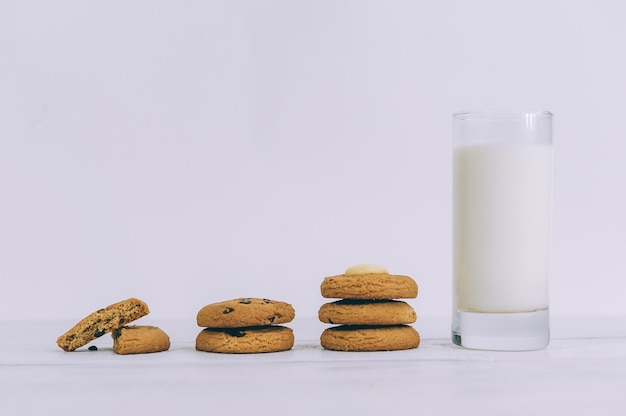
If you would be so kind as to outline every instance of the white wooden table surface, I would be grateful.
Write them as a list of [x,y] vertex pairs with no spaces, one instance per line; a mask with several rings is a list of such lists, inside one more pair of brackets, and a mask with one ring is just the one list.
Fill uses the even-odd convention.
[[88,351],[86,347],[71,353],[60,350],[54,340],[74,322],[0,322],[0,415],[111,414],[252,414],[385,414],[401,411],[408,414],[451,415],[589,415],[626,415],[626,316],[618,317],[552,317],[552,342],[546,350],[531,352],[496,352],[467,350],[452,345],[449,339],[449,318],[423,318],[414,325],[423,337],[420,347],[414,350],[391,352],[354,353],[326,351],[319,346],[319,335],[326,326],[312,318],[298,318],[288,325],[294,329],[296,343],[292,351],[254,355],[226,355],[194,351],[194,339],[200,330],[193,320],[156,322],[143,317],[141,324],[158,325],[170,335],[172,345],[169,351],[156,354],[121,356],[112,353],[112,339],[107,335],[89,344],[98,346],[98,351]]

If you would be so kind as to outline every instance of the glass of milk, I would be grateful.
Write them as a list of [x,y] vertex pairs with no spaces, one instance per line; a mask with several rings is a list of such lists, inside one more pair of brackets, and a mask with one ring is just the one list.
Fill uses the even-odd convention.
[[454,344],[473,349],[518,351],[543,349],[549,344],[549,295],[548,286],[551,230],[553,166],[552,127],[552,113],[545,111],[468,111],[453,114],[453,301],[452,340]]

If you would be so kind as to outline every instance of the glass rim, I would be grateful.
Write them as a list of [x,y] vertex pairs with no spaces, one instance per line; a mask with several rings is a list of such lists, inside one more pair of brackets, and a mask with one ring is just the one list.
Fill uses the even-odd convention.
[[488,109],[486,110],[467,110],[455,112],[451,115],[454,119],[463,120],[494,120],[501,119],[499,120],[524,118],[528,116],[532,116],[540,118],[545,118],[549,119],[553,117],[553,113],[549,111],[543,110],[492,110]]

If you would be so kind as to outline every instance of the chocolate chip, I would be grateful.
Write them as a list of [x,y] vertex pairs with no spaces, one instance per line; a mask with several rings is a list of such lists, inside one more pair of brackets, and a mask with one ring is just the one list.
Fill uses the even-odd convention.
[[120,318],[119,321],[119,325],[123,325],[125,322],[126,321],[125,318]]
[[106,332],[104,331],[98,330],[94,333],[94,337],[98,338],[99,337],[103,336]]
[[277,316],[272,316],[268,318],[269,322],[272,323],[275,321],[276,317]]
[[95,346],[92,346],[88,347],[88,350],[91,351],[96,351],[98,350],[97,346],[93,345]]
[[251,304],[251,300],[248,298],[244,298],[246,299],[243,299],[238,303],[243,304]]
[[263,302],[266,304],[271,303],[273,302],[269,299],[263,299]]
[[246,334],[246,332],[242,330],[234,328],[232,329],[225,329],[225,333],[231,336],[236,337],[244,337]]
[[330,319],[328,319],[328,321],[330,324],[334,324],[334,322]]
[[234,311],[234,309],[229,307],[223,310],[223,314],[228,314]]

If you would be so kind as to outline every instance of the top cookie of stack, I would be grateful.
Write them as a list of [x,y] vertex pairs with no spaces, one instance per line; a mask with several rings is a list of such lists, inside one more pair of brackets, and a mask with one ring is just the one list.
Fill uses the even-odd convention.
[[362,264],[348,268],[345,273],[341,275],[326,277],[321,285],[321,293],[323,297],[328,298],[361,299],[385,299],[408,298],[416,298],[418,293],[418,287],[415,281],[409,276],[397,275],[391,275],[384,267],[370,264]]
[[416,313],[408,303],[396,300],[402,298],[415,298],[419,290],[415,281],[409,276],[390,274],[384,267],[366,264],[348,268],[344,274],[325,278],[321,286],[321,295],[326,298],[341,298],[341,300],[322,305],[318,313],[321,322],[340,325],[324,330],[320,339],[322,346],[327,349],[345,351],[368,351],[397,350],[415,348],[419,345],[419,335],[415,329],[408,325],[416,321]]

